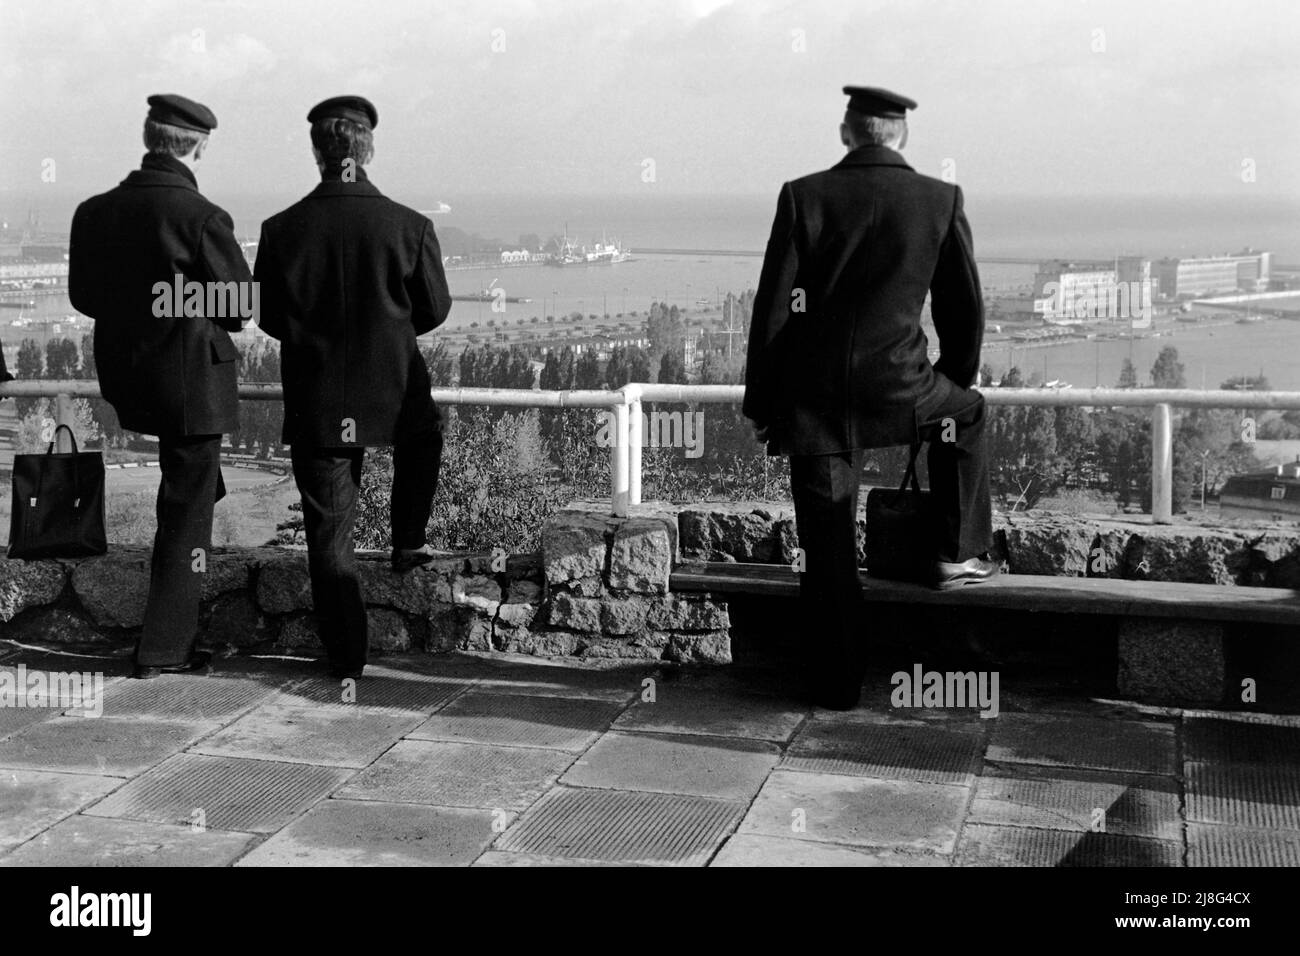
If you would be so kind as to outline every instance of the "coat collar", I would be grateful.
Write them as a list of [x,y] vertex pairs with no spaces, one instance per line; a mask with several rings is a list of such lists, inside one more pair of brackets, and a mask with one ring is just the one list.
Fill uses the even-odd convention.
[[370,182],[364,168],[356,167],[356,181],[343,181],[337,171],[331,171],[323,175],[322,180],[306,198],[311,199],[344,196],[370,198],[383,198],[382,193]]
[[132,171],[123,182],[123,185],[140,186],[160,186],[175,187],[197,191],[197,180],[193,173],[185,164],[170,156],[150,153],[143,157],[140,170]]
[[838,168],[862,166],[896,166],[908,169],[912,168],[898,151],[882,146],[862,146],[850,151],[834,168]]

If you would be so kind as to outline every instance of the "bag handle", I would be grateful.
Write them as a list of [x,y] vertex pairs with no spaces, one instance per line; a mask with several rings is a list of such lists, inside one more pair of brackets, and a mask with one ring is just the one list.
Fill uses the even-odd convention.
[[70,425],[64,424],[59,424],[55,429],[51,440],[47,446],[47,455],[53,453],[54,446],[58,436],[59,431],[66,429],[69,435],[72,448],[72,454],[79,454],[75,433]]
[[918,495],[922,494],[916,468],[918,458],[922,443],[918,441],[912,444],[908,466],[893,501],[893,506],[897,506],[902,500],[910,484],[913,491]]

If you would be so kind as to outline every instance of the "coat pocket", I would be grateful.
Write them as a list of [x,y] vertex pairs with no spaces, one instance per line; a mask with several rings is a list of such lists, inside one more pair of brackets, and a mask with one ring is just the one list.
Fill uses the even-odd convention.
[[223,334],[210,339],[211,359],[213,364],[237,361],[240,356],[239,350],[227,336]]

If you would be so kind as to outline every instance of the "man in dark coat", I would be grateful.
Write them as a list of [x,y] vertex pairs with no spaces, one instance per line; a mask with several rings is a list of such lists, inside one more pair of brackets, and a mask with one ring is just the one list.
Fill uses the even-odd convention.
[[[970,387],[976,378],[984,324],[981,289],[960,187],[915,173],[898,152],[906,141],[906,112],[915,102],[882,89],[846,87],[851,99],[840,134],[849,154],[833,168],[783,185],[754,304],[747,359],[744,411],[771,454],[789,455],[798,534],[807,561],[800,588],[816,633],[814,694],[822,705],[843,709],[856,706],[865,667],[856,537],[859,482],[865,449],[929,441],[928,466],[936,514],[933,583],[943,588],[986,580],[998,570],[985,556],[991,544],[991,506],[983,438],[984,402]],[[920,314],[928,292],[941,355],[932,366]]]
[[94,354],[103,397],[112,404],[124,428],[158,437],[161,475],[149,594],[136,659],[136,677],[201,669],[210,655],[194,651],[202,577],[211,541],[213,505],[224,493],[219,463],[221,435],[237,428],[237,350],[228,333],[239,331],[254,293],[249,268],[236,239],[230,215],[199,194],[195,172],[217,119],[207,107],[173,94],[149,96],[143,139],[148,150],[140,166],[116,188],[82,202],[74,214],[70,242],[69,297],[74,308],[94,319]]
[[430,379],[415,338],[444,323],[451,304],[435,230],[429,218],[384,197],[368,179],[363,167],[372,157],[377,111],[362,97],[344,96],[324,101],[309,112],[313,150],[323,180],[307,197],[264,223],[254,272],[261,290],[261,329],[282,342],[281,366],[285,395],[284,442],[291,444],[294,473],[302,498],[314,603],[332,674],[343,678],[360,676],[368,651],[368,628],[353,547],[353,528],[365,446],[395,446],[391,505],[392,561],[395,570],[408,570],[433,558],[425,536],[438,476],[443,441],[440,414],[430,395]]

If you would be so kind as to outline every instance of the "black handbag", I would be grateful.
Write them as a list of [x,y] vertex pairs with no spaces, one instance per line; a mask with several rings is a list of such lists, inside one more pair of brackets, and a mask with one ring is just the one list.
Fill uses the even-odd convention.
[[55,453],[52,440],[44,454],[19,454],[14,456],[10,532],[8,558],[31,559],[101,555],[107,552],[104,513],[105,469],[100,452],[78,452],[74,433],[68,425],[61,425],[55,430],[68,429],[72,443],[72,453]]
[[922,444],[912,445],[908,466],[898,489],[877,488],[869,491],[866,501],[866,524],[865,535],[866,567],[873,577],[926,582],[933,577],[935,559],[934,512],[930,493],[921,489],[916,470],[917,458]]

